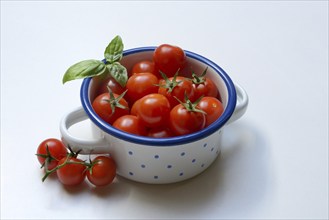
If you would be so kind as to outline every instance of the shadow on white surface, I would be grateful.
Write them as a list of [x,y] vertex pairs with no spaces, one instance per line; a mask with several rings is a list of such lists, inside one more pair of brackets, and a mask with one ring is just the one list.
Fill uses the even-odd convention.
[[207,211],[215,213],[213,209],[216,209],[218,214],[226,214],[230,215],[238,210],[241,215],[251,211],[261,203],[267,188],[267,182],[269,178],[268,165],[269,160],[268,155],[269,147],[260,131],[251,125],[246,123],[235,123],[225,128],[222,146],[222,152],[218,159],[203,173],[189,180],[183,182],[165,185],[154,185],[138,183],[118,177],[118,182],[134,193],[132,198],[140,203],[143,203],[143,207],[151,207],[154,209],[165,209],[169,211],[168,216],[172,215],[177,217],[177,214],[188,213],[196,213],[200,216],[206,215]]
[[98,197],[99,199],[103,199],[105,200],[109,198],[111,198],[111,200],[117,200],[118,202],[120,198],[127,198],[130,192],[129,185],[123,184],[119,181],[115,180],[110,186],[100,187],[92,187],[92,193]]
[[[161,213],[168,213],[167,218],[188,218],[192,217],[197,218],[244,218],[244,216],[254,216],[256,217],[262,214],[257,212],[268,205],[268,193],[274,193],[269,191],[269,181],[275,177],[271,171],[270,167],[271,159],[269,144],[264,133],[255,125],[249,121],[243,120],[231,124],[225,127],[222,140],[222,150],[220,155],[210,167],[204,172],[192,179],[177,183],[162,185],[156,185],[140,183],[129,180],[119,176],[115,180],[109,187],[94,187],[86,181],[81,185],[77,187],[63,187],[68,194],[92,194],[101,200],[120,201],[130,204],[135,208],[124,214],[125,217],[144,218],[156,218]],[[89,123],[85,124],[87,130]]]

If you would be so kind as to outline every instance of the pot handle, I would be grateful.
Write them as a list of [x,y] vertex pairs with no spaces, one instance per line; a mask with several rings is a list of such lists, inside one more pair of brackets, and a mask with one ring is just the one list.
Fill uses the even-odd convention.
[[235,109],[231,117],[228,121],[227,124],[229,124],[237,120],[243,116],[247,109],[249,100],[248,96],[245,90],[238,84],[234,83],[237,95],[237,100]]
[[70,146],[75,153],[76,151],[81,150],[80,154],[108,153],[109,151],[109,144],[106,140],[103,134],[99,137],[96,139],[88,140],[76,137],[75,137],[71,134],[70,133],[68,129],[73,125],[82,121],[88,119],[88,117],[83,108],[80,106],[74,110],[64,115],[60,123],[60,131],[62,138],[63,143],[67,146]]

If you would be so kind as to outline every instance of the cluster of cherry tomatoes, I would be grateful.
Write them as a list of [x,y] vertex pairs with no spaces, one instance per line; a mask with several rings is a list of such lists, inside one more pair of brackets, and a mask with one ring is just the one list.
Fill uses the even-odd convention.
[[89,182],[96,186],[105,186],[111,183],[114,179],[116,175],[116,165],[112,157],[105,155],[100,155],[96,156],[92,161],[90,158],[88,162],[78,158],[78,152],[73,152],[71,149],[69,153],[63,142],[57,139],[53,138],[49,138],[40,143],[37,150],[37,158],[40,163],[42,168],[45,170],[45,174],[42,180],[44,181],[47,177],[53,173],[56,173],[59,180],[62,184],[69,186],[73,186],[78,185],[84,181],[87,178]]
[[138,135],[160,138],[170,137],[188,134],[198,131],[208,126],[220,117],[223,111],[223,107],[219,97],[220,95],[217,88],[212,80],[206,76],[207,66],[203,73],[194,74],[193,71],[190,77],[183,76],[180,72],[185,69],[186,63],[186,53],[179,47],[166,44],[162,44],[155,49],[152,60],[144,60],[135,64],[132,69],[125,87],[120,86],[112,77],[102,83],[98,91],[98,96],[93,100],[92,105],[94,110],[102,119],[116,128],[126,132]]

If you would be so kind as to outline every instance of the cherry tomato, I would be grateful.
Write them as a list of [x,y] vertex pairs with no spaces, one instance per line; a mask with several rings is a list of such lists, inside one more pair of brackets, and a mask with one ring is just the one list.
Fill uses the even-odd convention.
[[174,76],[177,71],[184,68],[186,64],[186,55],[184,51],[179,47],[167,44],[162,44],[156,48],[153,54],[153,61],[157,70],[161,71],[167,75],[169,77],[170,77]]
[[113,92],[113,96],[112,99],[109,93],[103,93],[96,97],[92,104],[92,106],[97,115],[103,119],[105,121],[110,124],[114,124],[112,123],[118,118],[124,115],[129,114],[129,110],[128,103],[125,99],[120,96],[124,95],[124,93],[120,94],[122,95],[114,94]]
[[132,75],[136,73],[142,73],[147,72],[151,73],[155,75],[159,78],[160,75],[155,71],[155,67],[154,62],[148,60],[144,60],[135,64],[132,69],[131,74]]
[[174,136],[172,132],[171,132],[169,128],[165,127],[155,127],[157,128],[153,128],[148,131],[148,135],[149,137],[158,138],[166,138]]
[[158,91],[158,93],[163,95],[166,96],[170,103],[171,107],[175,106],[180,103],[176,99],[177,97],[180,101],[184,102],[185,98],[185,93],[191,101],[195,101],[195,93],[192,82],[184,77],[178,76],[176,77],[172,77],[168,79],[160,80],[159,84],[160,84]]
[[205,112],[206,112],[206,127],[208,126],[218,119],[222,114],[224,110],[222,103],[216,98],[212,97],[203,97],[198,104],[197,107]]
[[127,82],[126,87],[128,89],[127,94],[128,99],[131,104],[144,96],[148,94],[155,93],[159,90],[157,86],[158,82],[158,78],[154,75],[151,73],[136,73],[129,78]]
[[86,174],[86,166],[82,163],[85,163],[80,159],[72,157],[66,158],[67,157],[63,158],[59,161],[58,166],[64,165],[58,169],[56,170],[58,178],[62,184],[70,186],[74,186],[79,184],[84,181]]
[[133,115],[137,116],[137,109],[141,108],[140,107],[140,101],[142,99],[139,99],[139,100],[135,101],[132,106],[131,109],[130,114]]
[[98,186],[105,186],[111,183],[114,179],[116,175],[116,165],[112,157],[104,156],[98,156],[92,161],[92,165],[91,168],[87,171],[87,175],[86,173],[88,179],[93,185]]
[[67,150],[64,144],[60,140],[53,138],[49,138],[40,143],[40,144],[37,149],[37,156],[38,160],[42,166],[46,166],[46,160],[48,160],[46,170],[50,170],[54,169],[57,165],[59,160],[67,156]]
[[106,80],[103,81],[100,86],[97,93],[98,94],[109,93],[108,88],[110,88],[113,93],[118,94],[122,94],[125,90],[124,88],[111,77]]
[[215,97],[215,99],[218,95],[218,90],[216,86],[211,79],[207,78],[204,78],[204,81],[201,83],[195,84],[197,83],[193,83],[193,86],[196,93],[196,97],[198,98],[202,96],[206,96]]
[[149,128],[163,126],[168,122],[170,110],[170,104],[168,100],[164,95],[156,93],[152,94],[147,95],[140,99],[139,103],[136,107],[136,113],[137,117],[141,120],[146,127],[151,127]]
[[144,125],[137,116],[133,115],[124,115],[116,120],[113,124],[113,128],[114,127],[118,129],[132,134],[141,135],[143,136],[146,135],[146,129]]
[[191,111],[181,104],[178,104],[171,110],[170,115],[170,127],[173,132],[177,135],[184,135],[192,133],[200,130],[204,128],[206,123],[205,114],[198,112]]

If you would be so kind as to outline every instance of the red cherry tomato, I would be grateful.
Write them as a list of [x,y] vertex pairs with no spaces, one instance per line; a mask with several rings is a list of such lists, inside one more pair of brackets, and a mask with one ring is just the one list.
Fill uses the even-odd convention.
[[170,77],[174,76],[177,71],[182,69],[185,67],[186,63],[186,55],[184,51],[179,47],[167,44],[162,44],[156,48],[153,54],[153,61],[157,70],[161,71],[167,75],[169,77]]
[[148,94],[155,93],[159,90],[157,86],[158,82],[158,78],[154,75],[151,73],[136,73],[129,78],[127,82],[126,87],[128,89],[127,94],[128,99],[131,104],[144,96]]
[[137,116],[137,109],[141,108],[140,107],[139,104],[140,106],[140,99],[136,101],[135,101],[132,106],[131,109],[130,114],[133,115]]
[[84,181],[86,174],[86,166],[84,165],[82,160],[77,158],[71,157],[67,158],[63,158],[59,161],[58,166],[64,165],[58,169],[56,170],[58,178],[62,184],[70,186],[74,186],[79,184]]
[[204,128],[206,123],[205,114],[198,112],[190,111],[185,107],[181,104],[177,104],[171,111],[170,114],[170,127],[174,134],[179,135],[184,135],[196,132]]
[[114,179],[116,175],[116,165],[112,157],[104,156],[97,156],[92,162],[92,167],[88,170],[86,175],[88,179],[93,185],[98,186],[105,186],[111,183]]
[[135,64],[132,69],[131,74],[132,75],[136,73],[142,73],[147,72],[151,73],[155,75],[159,78],[160,75],[155,71],[155,67],[154,62],[148,60],[144,60]]
[[175,107],[179,103],[176,98],[183,102],[185,101],[185,93],[189,99],[189,100],[194,101],[195,101],[195,93],[192,82],[184,77],[178,76],[176,77],[172,77],[166,80],[160,80],[159,84],[160,84],[158,91],[158,93],[163,95],[166,96],[170,103],[171,107]]
[[97,115],[100,117],[105,121],[110,124],[114,124],[112,123],[118,118],[124,115],[129,114],[129,110],[128,103],[124,98],[120,98],[120,95],[116,94],[113,94],[114,98],[114,99],[111,98],[109,93],[103,93],[96,97],[92,104],[92,106]]
[[196,97],[198,98],[202,96],[206,96],[215,97],[215,99],[218,95],[218,90],[216,86],[211,79],[208,78],[204,78],[204,82],[198,84],[194,83],[193,84],[194,89],[196,93]]
[[172,132],[171,132],[169,128],[165,127],[155,127],[157,128],[153,128],[149,130],[148,135],[149,137],[158,138],[166,138],[174,136]]
[[222,103],[216,98],[212,97],[203,97],[198,104],[197,107],[205,112],[206,112],[206,127],[208,126],[218,119],[222,114],[224,110]]
[[111,77],[108,79],[103,81],[100,86],[97,93],[98,94],[109,93],[108,89],[109,87],[111,91],[116,94],[122,94],[125,90],[124,88]]
[[133,115],[124,115],[116,120],[113,124],[113,128],[114,127],[118,129],[132,134],[141,135],[143,136],[146,135],[146,129],[144,125],[137,116]]
[[138,101],[139,102],[137,106],[136,107],[136,113],[137,117],[141,120],[146,127],[151,127],[149,128],[164,126],[168,122],[170,110],[170,104],[167,98],[163,95],[156,93],[152,94],[150,94],[145,96]]
[[67,150],[64,144],[60,140],[53,138],[49,138],[40,143],[40,144],[37,149],[37,156],[38,160],[42,166],[46,166],[46,160],[48,160],[46,170],[50,170],[54,169],[57,165],[59,160],[67,156]]

